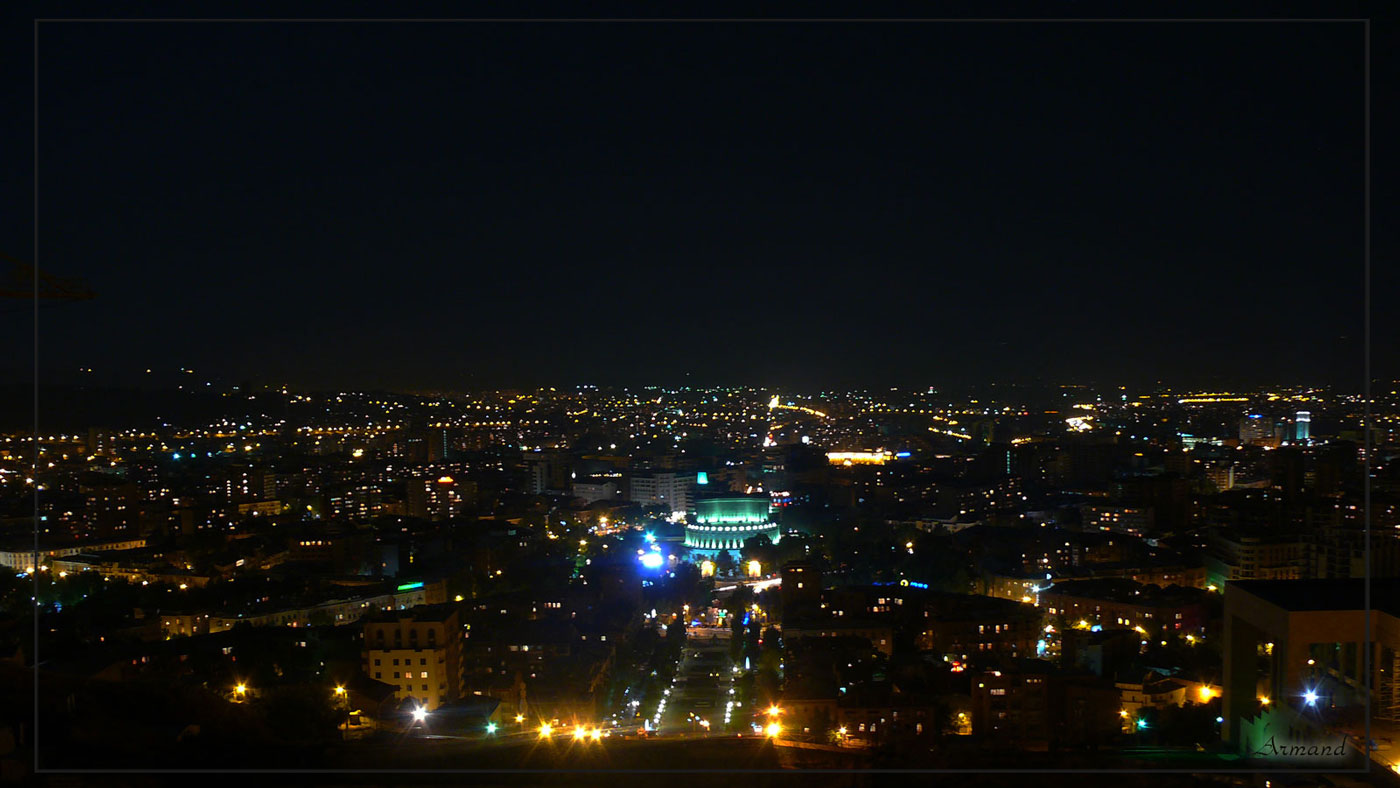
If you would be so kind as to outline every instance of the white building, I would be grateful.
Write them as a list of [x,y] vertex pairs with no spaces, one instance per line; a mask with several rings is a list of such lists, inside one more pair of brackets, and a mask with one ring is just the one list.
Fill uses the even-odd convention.
[[667,472],[646,473],[635,475],[631,478],[630,491],[630,501],[640,504],[662,506],[673,512],[688,512],[692,509],[695,478],[694,474]]

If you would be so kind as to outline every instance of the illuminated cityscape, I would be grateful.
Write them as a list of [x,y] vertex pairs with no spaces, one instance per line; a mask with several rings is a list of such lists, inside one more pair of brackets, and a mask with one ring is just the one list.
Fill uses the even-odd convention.
[[[1063,386],[800,393],[758,388],[553,388],[420,396],[209,386],[172,394],[211,411],[202,421],[0,437],[0,479],[12,522],[0,560],[9,569],[6,600],[37,588],[44,678],[107,687],[83,714],[119,713],[107,704],[161,682],[163,703],[196,704],[201,697],[270,712],[289,703],[311,707],[280,722],[277,747],[223,719],[224,735],[278,752],[290,742],[334,742],[335,758],[359,765],[380,738],[452,737],[464,762],[512,766],[542,740],[632,749],[700,738],[762,760],[746,747],[819,745],[829,767],[893,753],[914,763],[977,767],[1000,746],[1047,758],[1091,745],[1102,763],[1129,767],[1180,758],[1203,770],[1289,724],[1354,737],[1366,679],[1359,638],[1366,556],[1374,579],[1400,574],[1400,463],[1373,463],[1369,550],[1358,477],[1363,439],[1359,398],[1322,387],[1281,387],[1208,396],[1188,390]],[[1390,580],[1372,582],[1372,711],[1378,731],[1400,722],[1395,666],[1400,642]],[[1400,394],[1377,398],[1372,442],[1385,455],[1396,439]],[[36,559],[22,512],[37,494],[40,550]],[[48,713],[57,731],[79,721],[58,704]],[[84,738],[93,759],[121,757]],[[592,494],[602,478],[617,490],[603,499]],[[27,649],[13,628],[6,650]]]
[[35,23],[34,113],[5,119],[34,140],[35,182],[0,183],[25,210],[1,211],[0,330],[17,340],[0,376],[0,781],[73,786],[159,771],[335,780],[471,782],[488,772],[514,784],[692,774],[765,786],[790,773],[859,786],[886,772],[956,772],[937,779],[1261,788],[1400,786],[1400,367],[1381,298],[1400,291],[1399,269],[1369,267],[1367,165],[1370,29],[1351,22],[1242,25],[734,20],[551,20],[501,19],[259,22]]

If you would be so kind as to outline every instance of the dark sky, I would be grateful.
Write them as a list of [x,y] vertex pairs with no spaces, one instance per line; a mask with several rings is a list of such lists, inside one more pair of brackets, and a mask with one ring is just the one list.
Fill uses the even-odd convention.
[[40,26],[40,267],[89,280],[99,297],[41,311],[40,365],[55,380],[89,366],[100,381],[134,381],[146,367],[298,385],[410,388],[577,383],[699,383],[929,385],[992,379],[1223,382],[1359,380],[1362,276],[1363,35],[1360,24],[404,23],[65,23]]

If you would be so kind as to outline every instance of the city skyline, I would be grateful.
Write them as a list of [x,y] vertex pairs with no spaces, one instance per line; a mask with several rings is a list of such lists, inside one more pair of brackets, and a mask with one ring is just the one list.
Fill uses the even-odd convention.
[[[1319,738],[1331,741],[1327,769],[1356,764],[1367,691],[1380,740],[1394,735],[1396,610],[1382,601],[1371,660],[1362,660],[1362,579],[1374,574],[1383,601],[1400,567],[1400,466],[1395,441],[1400,399],[1386,389],[1367,420],[1361,395],[1313,388],[1173,392],[1064,386],[962,394],[925,390],[807,392],[749,387],[563,387],[434,397],[213,385],[192,384],[174,397],[101,398],[102,415],[59,401],[67,425],[0,427],[0,622],[38,616],[39,642],[26,641],[27,626],[0,628],[0,646],[19,657],[0,665],[0,714],[16,720],[29,678],[39,687],[43,765],[256,764],[271,767],[407,768],[431,756],[442,766],[514,769],[714,765],[794,769],[901,767],[998,768],[1006,757],[1056,768],[1264,767]],[[182,744],[159,732],[174,720],[198,720]],[[164,712],[132,715],[132,697],[157,697]],[[1373,768],[1400,769],[1389,750],[1372,753]],[[132,739],[86,720],[120,718]],[[79,705],[61,701],[69,681],[85,689]],[[1278,753],[1263,742],[1294,725]]]

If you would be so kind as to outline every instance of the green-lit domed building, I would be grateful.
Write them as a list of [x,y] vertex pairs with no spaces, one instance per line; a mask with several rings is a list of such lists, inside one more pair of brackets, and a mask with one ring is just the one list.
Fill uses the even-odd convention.
[[701,498],[695,501],[695,515],[690,518],[685,530],[685,546],[695,554],[716,554],[722,551],[741,549],[745,540],[761,534],[776,543],[780,538],[780,529],[770,515],[770,497],[761,495],[733,495]]

